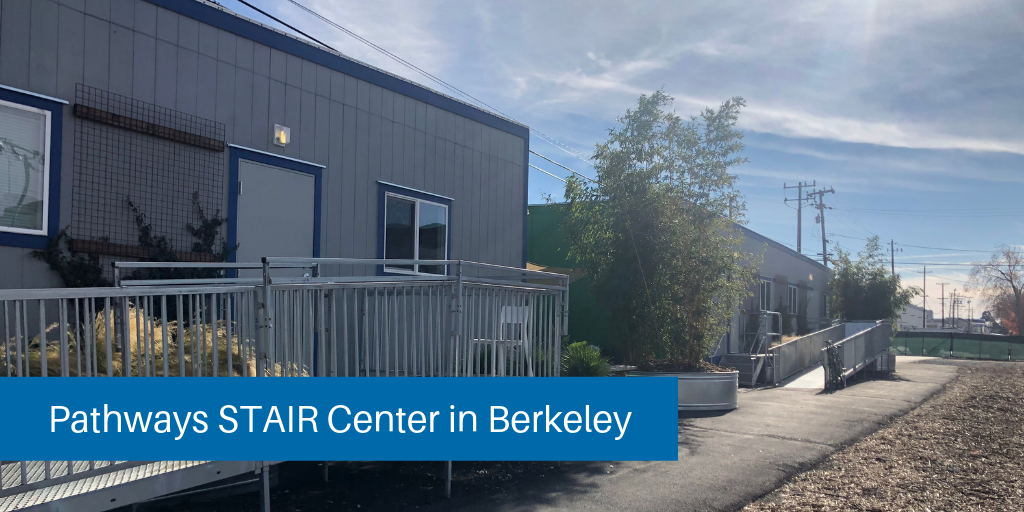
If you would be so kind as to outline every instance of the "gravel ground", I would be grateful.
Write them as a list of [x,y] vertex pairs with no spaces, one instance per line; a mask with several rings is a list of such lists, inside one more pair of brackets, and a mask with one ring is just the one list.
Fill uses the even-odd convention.
[[876,511],[903,510],[933,511],[938,510],[1024,510],[1024,364],[1004,363],[960,363],[959,378],[944,391],[910,413],[861,441],[831,456],[815,469],[798,475],[776,491],[742,509],[748,511],[868,510]]

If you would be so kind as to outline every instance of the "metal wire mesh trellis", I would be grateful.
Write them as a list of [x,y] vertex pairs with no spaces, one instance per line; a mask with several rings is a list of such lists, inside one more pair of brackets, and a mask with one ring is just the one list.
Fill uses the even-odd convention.
[[185,227],[189,224],[198,225],[200,220],[197,203],[209,217],[223,205],[225,125],[217,122],[83,85],[76,86],[74,164],[71,234],[75,239],[93,241],[93,251],[118,256],[136,257],[145,255],[137,250],[138,230],[129,200],[137,206],[153,229],[153,234],[168,237],[175,251],[190,251],[193,240]]

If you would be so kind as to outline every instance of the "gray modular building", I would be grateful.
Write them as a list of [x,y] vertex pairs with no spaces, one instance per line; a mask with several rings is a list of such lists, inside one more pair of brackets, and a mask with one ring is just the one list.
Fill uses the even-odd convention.
[[[209,261],[209,248],[227,248],[233,261],[258,261],[261,256],[295,256],[432,259],[462,259],[518,267],[524,267],[529,128],[233,13],[211,2],[192,0],[2,0],[0,7],[0,271],[0,288],[60,287],[59,277],[33,254],[66,227],[73,249],[109,260],[147,257],[154,251],[139,241],[141,229],[164,239],[180,261]],[[206,239],[192,232],[220,214],[227,221]],[[440,267],[391,269],[431,274]]]
[[745,353],[749,351],[750,338],[749,313],[762,311],[785,312],[789,328],[775,327],[795,333],[801,329],[797,324],[797,316],[806,318],[807,326],[812,332],[829,321],[825,318],[826,292],[831,271],[825,265],[782,244],[745,227],[738,225],[743,235],[742,252],[762,255],[762,261],[758,270],[759,278],[749,298],[745,300],[734,316],[727,340],[719,349],[719,353]]

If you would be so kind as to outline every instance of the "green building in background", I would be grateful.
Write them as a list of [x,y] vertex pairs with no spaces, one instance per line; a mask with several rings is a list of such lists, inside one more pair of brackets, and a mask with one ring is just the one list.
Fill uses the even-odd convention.
[[561,223],[565,204],[529,205],[528,210],[528,227],[527,231],[528,249],[528,268],[565,274],[569,275],[569,336],[566,344],[577,341],[586,341],[590,344],[601,347],[602,351],[617,360],[621,359],[616,342],[609,339],[609,327],[612,314],[607,308],[596,301],[591,289],[592,279],[583,275],[577,268],[576,262],[568,257],[568,245],[562,230]]

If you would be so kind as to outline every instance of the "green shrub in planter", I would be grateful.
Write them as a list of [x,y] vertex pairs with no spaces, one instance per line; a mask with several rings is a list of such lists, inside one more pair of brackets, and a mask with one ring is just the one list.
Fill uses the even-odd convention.
[[601,355],[599,347],[588,345],[586,341],[571,343],[563,352],[561,375],[571,377],[601,377],[608,376],[610,372],[610,364],[607,358]]

